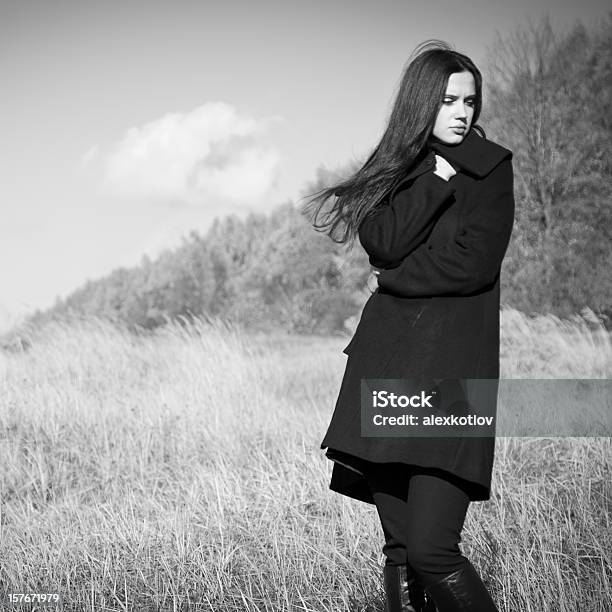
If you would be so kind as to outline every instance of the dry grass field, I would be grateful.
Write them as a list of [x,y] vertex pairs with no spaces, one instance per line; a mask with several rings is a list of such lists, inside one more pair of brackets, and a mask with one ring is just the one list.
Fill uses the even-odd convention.
[[[0,353],[0,591],[0,610],[10,610],[6,592],[60,592],[63,610],[111,611],[194,610],[226,611],[383,612],[381,574],[383,536],[374,507],[337,495],[327,489],[332,466],[319,447],[334,405],[346,358],[341,352],[347,339],[249,336],[220,324],[171,325],[149,336],[138,337],[104,323],[93,321],[49,326],[35,336],[29,351]],[[492,500],[470,505],[462,546],[488,583],[501,612],[603,612],[611,610],[612,584],[612,455],[610,438],[498,438]],[[583,319],[562,322],[551,317],[529,318],[508,308],[502,314],[502,378],[611,378],[612,344],[603,327]]]

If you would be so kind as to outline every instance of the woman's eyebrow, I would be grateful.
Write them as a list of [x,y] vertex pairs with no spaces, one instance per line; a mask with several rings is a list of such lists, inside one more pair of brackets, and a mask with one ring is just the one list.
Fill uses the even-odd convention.
[[[457,99],[459,96],[452,94],[447,93],[446,92],[445,97],[449,97]],[[476,94],[471,94],[467,96],[464,97],[469,98],[475,98],[476,96]]]

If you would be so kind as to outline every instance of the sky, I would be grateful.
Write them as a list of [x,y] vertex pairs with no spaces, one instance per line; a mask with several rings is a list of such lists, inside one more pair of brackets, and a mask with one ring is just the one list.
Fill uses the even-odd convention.
[[587,27],[608,14],[608,3],[602,0],[474,0],[468,3],[447,1],[278,0],[170,1],[0,0],[0,332],[33,310],[46,308],[88,280],[106,275],[117,267],[138,265],[144,253],[154,258],[162,249],[175,247],[193,229],[203,234],[216,217],[269,211],[287,201],[296,202],[321,165],[331,169],[364,157],[380,138],[401,73],[412,50],[426,38],[441,38],[472,58],[482,71],[497,36],[505,36],[546,14],[559,31],[569,27],[579,18]]

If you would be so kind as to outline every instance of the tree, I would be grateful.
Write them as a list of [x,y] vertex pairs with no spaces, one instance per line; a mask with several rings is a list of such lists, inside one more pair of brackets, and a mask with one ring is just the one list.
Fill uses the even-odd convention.
[[499,37],[489,51],[488,75],[485,81],[485,107],[483,121],[490,132],[513,150],[517,199],[517,217],[512,248],[509,253],[510,275],[520,306],[566,314],[585,305],[583,300],[603,308],[605,299],[592,272],[596,268],[601,281],[607,278],[599,263],[610,260],[610,183],[611,135],[609,109],[611,95],[610,62],[611,16],[597,32],[589,33],[581,23],[576,23],[568,33],[560,36],[554,32],[547,17],[504,38]]

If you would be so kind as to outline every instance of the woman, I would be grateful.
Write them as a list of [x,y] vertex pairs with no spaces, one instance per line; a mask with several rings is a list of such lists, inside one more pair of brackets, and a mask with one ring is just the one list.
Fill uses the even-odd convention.
[[[359,238],[377,278],[377,287],[364,306],[355,334],[344,351],[349,357],[333,416],[321,446],[334,463],[330,489],[376,506],[385,538],[384,582],[388,611],[493,611],[498,610],[474,567],[459,550],[460,536],[469,502],[489,499],[495,437],[448,436],[444,437],[370,437],[361,435],[361,379],[493,379],[495,386],[499,377],[499,271],[510,239],[514,218],[512,152],[487,139],[476,125],[482,106],[482,76],[471,60],[440,41],[429,41],[418,47],[401,80],[385,133],[369,159],[352,177],[315,194],[305,209],[314,213],[314,226],[340,243]],[[316,221],[326,201],[336,196],[321,225]],[[338,228],[345,228],[339,239],[335,234]]]

